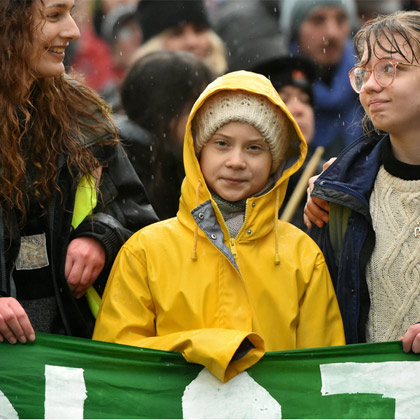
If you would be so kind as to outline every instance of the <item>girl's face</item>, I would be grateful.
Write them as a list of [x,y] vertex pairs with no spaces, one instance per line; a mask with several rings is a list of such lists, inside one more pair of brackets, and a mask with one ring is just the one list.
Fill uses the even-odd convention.
[[246,199],[261,191],[266,184],[270,173],[272,158],[268,145],[258,130],[250,124],[239,122],[230,122],[218,129],[202,149],[200,156],[200,166],[208,187],[223,199],[233,202]]
[[212,46],[209,35],[208,29],[192,23],[186,23],[184,26],[170,28],[166,31],[166,35],[164,43],[164,47],[169,50],[187,51],[202,59],[206,58],[207,56],[211,54]]
[[38,78],[58,76],[64,72],[64,66],[63,62],[65,55],[65,50],[70,41],[77,40],[80,36],[79,30],[71,14],[74,4],[74,0],[36,0],[34,3],[34,48],[30,63],[32,69]]
[[345,10],[339,6],[327,7],[316,7],[303,22],[299,30],[299,44],[302,53],[310,57],[321,66],[331,66],[335,65],[341,60],[345,46],[346,41],[349,36],[351,27],[350,26],[349,19]]
[[308,144],[310,144],[313,138],[315,124],[314,115],[314,111],[311,105],[309,95],[301,88],[291,85],[285,85],[279,90],[279,94],[298,124]]
[[[389,133],[393,137],[400,137],[409,135],[412,133],[419,133],[420,127],[420,67],[398,65],[393,83],[389,86],[385,87],[381,87],[376,81],[372,73],[360,93],[360,100],[364,109],[376,128]],[[380,59],[386,59],[395,62],[408,62],[400,54],[396,53],[391,54],[382,50],[377,47],[375,52],[367,63],[366,61],[367,57],[366,48],[361,62],[369,71]],[[413,57],[411,53],[401,37],[397,36],[401,45],[401,49],[411,64]],[[386,47],[390,46],[386,40],[382,40]],[[418,64],[414,59],[413,63]]]

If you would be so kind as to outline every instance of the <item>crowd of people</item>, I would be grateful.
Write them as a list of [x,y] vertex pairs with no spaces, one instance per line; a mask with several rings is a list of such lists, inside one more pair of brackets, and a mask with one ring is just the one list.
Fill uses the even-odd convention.
[[0,338],[13,344],[36,340],[36,332],[47,332],[179,352],[189,361],[206,367],[223,382],[256,363],[268,351],[386,341],[401,339],[404,351],[420,352],[420,126],[420,5],[417,1],[393,0],[371,1],[341,0],[89,0],[2,0],[0,7],[0,116],[2,129],[0,159]]

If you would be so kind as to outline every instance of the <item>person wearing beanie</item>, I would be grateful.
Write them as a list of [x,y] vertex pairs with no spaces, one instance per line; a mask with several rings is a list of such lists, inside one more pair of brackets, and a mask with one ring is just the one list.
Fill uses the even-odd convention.
[[[297,186],[311,176],[322,171],[322,167],[325,161],[322,157],[321,149],[316,149],[313,142],[315,124],[314,113],[314,97],[313,86],[316,75],[315,65],[309,58],[302,56],[291,57],[287,55],[277,55],[279,56],[260,60],[252,66],[255,72],[263,74],[270,79],[282,99],[297,122],[308,144],[308,153],[305,161],[300,169],[290,177],[285,199],[279,213],[283,217],[301,229],[307,230],[303,220],[304,209],[306,202],[306,191],[295,192]],[[296,201],[293,213],[287,206],[293,194],[300,194],[300,199]],[[310,161],[313,168],[309,174],[306,169]],[[316,157],[312,160],[316,150]]]
[[312,61],[303,57],[285,57],[283,56],[264,69],[260,71],[263,75],[266,70],[271,81],[288,108],[296,120],[308,144],[308,149],[312,149],[315,124],[314,115],[314,95],[313,86],[315,79],[315,67]]
[[137,7],[136,14],[138,22],[142,32],[143,42],[133,56],[133,62],[144,55],[157,50],[180,50],[192,53],[204,61],[215,75],[223,74],[227,68],[227,62],[225,46],[222,40],[214,31],[210,23],[206,3],[202,0],[140,0]]
[[267,144],[271,155],[271,166],[270,173],[276,172],[285,156],[285,150],[283,150],[287,145],[287,140],[288,130],[286,116],[273,105],[261,96],[252,95],[245,91],[232,95],[229,91],[217,93],[207,101],[202,108],[194,121],[193,129],[196,133],[195,140],[195,151],[198,156],[202,149],[217,130],[229,123],[233,121],[240,122],[251,125],[258,130]]
[[[259,47],[261,52],[259,56],[249,60],[246,69],[263,75],[269,78],[294,117],[303,133],[308,145],[312,142],[314,131],[314,85],[316,78],[316,67],[314,62],[310,58],[303,56],[291,56],[278,49],[278,45],[271,45],[264,39],[260,39],[254,43],[252,50]],[[297,103],[307,105],[304,112],[295,111],[295,107]]]
[[282,31],[287,32],[290,41],[298,40],[300,28],[303,23],[310,15],[314,10],[320,7],[339,8],[345,12],[347,21],[352,29],[357,29],[360,25],[357,9],[357,5],[355,0],[280,0],[282,6],[280,18]]
[[[312,168],[314,151],[313,140],[315,124],[314,115],[314,95],[313,86],[316,76],[316,66],[310,58],[303,56],[289,56],[282,47],[281,37],[261,37],[243,44],[238,49],[239,55],[229,62],[232,68],[241,68],[262,74],[270,80],[298,124],[308,145],[308,152],[305,162],[299,170],[290,177],[285,198],[280,210],[279,215],[301,229],[306,230],[303,218],[304,207],[306,203],[306,192],[300,189],[302,182],[310,176],[321,171],[324,160],[321,155],[313,171],[308,173],[306,169],[310,160]],[[290,210],[288,204],[292,196],[295,203]],[[298,191],[294,191],[299,184]]]
[[265,352],[344,344],[343,327],[327,266],[319,249],[305,233],[291,224],[278,220],[279,207],[283,200],[289,177],[299,169],[305,158],[307,146],[299,127],[270,81],[262,75],[246,71],[230,72],[210,83],[194,104],[188,120],[184,142],[184,163],[186,176],[182,185],[179,209],[176,217],[159,222],[137,232],[124,244],[113,267],[98,315],[93,339],[182,353],[187,361],[203,365],[222,382],[228,381],[259,361]]
[[145,42],[167,29],[173,27],[179,27],[187,23],[192,22],[198,26],[205,28],[209,28],[210,24],[205,4],[202,0],[187,1],[169,0],[140,0],[136,12],[139,24],[142,29],[143,39]]
[[313,60],[317,67],[317,72],[314,87],[315,132],[313,143],[315,147],[320,146],[325,147],[325,159],[335,156],[346,146],[362,135],[361,121],[362,113],[361,107],[357,96],[351,88],[348,78],[348,73],[355,64],[355,54],[351,36],[353,30],[358,28],[360,24],[357,14],[357,8],[354,0],[283,0],[280,22],[280,30],[288,41],[290,54],[294,56],[306,56]]

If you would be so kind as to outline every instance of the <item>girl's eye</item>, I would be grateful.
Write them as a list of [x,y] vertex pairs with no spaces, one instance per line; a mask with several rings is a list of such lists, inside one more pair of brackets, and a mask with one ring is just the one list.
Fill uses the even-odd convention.
[[263,150],[262,146],[256,144],[254,145],[249,146],[249,149],[252,151],[258,151]]
[[59,15],[58,13],[51,13],[47,15],[47,18],[53,20],[54,20],[58,19]]
[[215,144],[220,147],[225,147],[227,146],[227,142],[223,140],[217,140],[216,139]]
[[303,103],[306,104],[310,104],[310,100],[309,95],[305,94],[304,94],[300,96],[299,96],[298,100]]
[[290,95],[284,94],[283,95],[282,93],[281,98],[286,105],[288,103],[290,99]]
[[169,36],[177,37],[181,36],[183,34],[184,30],[184,25],[178,25],[169,29],[168,32],[171,35]]
[[384,65],[382,71],[386,74],[393,73],[393,71],[394,69],[392,64],[388,63]]

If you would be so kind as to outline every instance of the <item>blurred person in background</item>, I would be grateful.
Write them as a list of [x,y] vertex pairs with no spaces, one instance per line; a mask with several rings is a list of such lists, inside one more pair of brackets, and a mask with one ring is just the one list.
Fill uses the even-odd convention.
[[323,152],[318,151],[315,165],[309,174],[305,171],[314,154],[316,148],[313,143],[314,132],[315,128],[313,83],[315,79],[315,65],[311,60],[305,57],[292,57],[285,55],[271,60],[260,66],[256,67],[254,71],[266,75],[270,80],[298,124],[308,145],[308,152],[305,160],[300,170],[290,177],[284,201],[279,213],[281,219],[292,223],[301,229],[306,231],[306,227],[303,221],[303,214],[306,201],[306,187],[302,190],[300,197],[297,201],[292,213],[288,212],[284,213],[291,198],[303,176],[307,178],[304,184],[306,186],[308,177],[314,173],[318,173],[321,169],[324,162],[322,158]]
[[[260,37],[250,41],[244,42],[240,49],[241,53],[236,56],[231,62],[231,66],[235,69],[243,69],[262,74],[270,80],[298,124],[308,145],[308,151],[305,161],[300,169],[290,177],[284,202],[278,214],[304,231],[306,228],[303,222],[303,212],[306,201],[306,182],[301,181],[302,176],[307,178],[314,173],[318,173],[322,168],[323,160],[318,152],[317,162],[310,174],[305,171],[316,149],[313,144],[315,124],[314,113],[314,98],[313,85],[315,80],[316,68],[312,60],[303,56],[291,57],[286,51],[284,45],[279,42],[279,37]],[[299,183],[303,184],[304,187],[301,192],[297,192],[293,198],[296,203],[291,211],[287,206]],[[295,198],[297,193],[300,199]]]
[[150,52],[158,50],[171,50],[186,51],[192,53],[204,61],[204,62],[215,75],[222,75],[227,69],[227,63],[225,46],[222,40],[212,28],[205,2],[201,0],[190,1],[186,0],[141,0],[138,5],[137,15],[143,38],[143,43],[133,56],[133,61]]
[[134,16],[137,5],[137,0],[97,0],[93,1],[80,1],[76,3],[74,15],[82,35],[80,39],[72,45],[66,60],[66,68],[78,72],[85,80],[87,84],[103,96],[105,100],[117,109],[119,105],[116,89],[120,82],[131,61],[131,55],[141,44],[141,34],[137,21]]
[[110,47],[112,61],[113,71],[115,78],[103,89],[101,93],[106,102],[110,104],[114,113],[119,112],[123,112],[120,99],[119,90],[120,84],[125,74],[131,66],[133,54],[142,43],[142,36],[136,16],[136,11],[137,5],[132,2],[127,4],[119,4],[110,11],[106,16],[101,29],[102,36],[108,43]]
[[110,47],[108,43],[100,36],[96,30],[94,23],[94,7],[95,3],[90,1],[80,1],[75,4],[73,15],[76,23],[80,29],[81,37],[75,42],[70,44],[66,56],[64,63],[67,71],[75,71],[83,77],[87,85],[100,94],[110,83],[114,83],[117,76],[114,73]]
[[[248,43],[253,43],[256,39],[273,37],[278,38],[280,34],[278,22],[279,20],[279,9],[278,0],[231,0],[218,7],[212,16],[212,20],[215,30],[223,40],[226,46],[229,71],[233,71],[245,68],[236,64],[241,61],[241,56],[248,47]],[[281,41],[279,48],[284,44]]]
[[362,23],[374,18],[379,14],[384,15],[390,14],[403,9],[403,0],[355,0],[358,13],[358,15]]
[[115,121],[123,139],[129,157],[146,188],[153,206],[161,219],[175,216],[179,206],[180,189],[184,174],[182,152],[186,123],[191,107],[204,88],[213,80],[214,76],[202,60],[189,52],[160,50],[148,54],[138,59],[130,69],[121,85],[121,102],[126,115],[115,116]]
[[291,54],[307,56],[313,60],[318,68],[314,88],[315,129],[314,146],[325,146],[325,158],[337,155],[343,148],[359,137],[362,133],[360,122],[362,114],[361,107],[357,96],[351,87],[348,78],[348,71],[354,66],[355,54],[351,37],[352,30],[358,27],[359,23],[355,0],[282,0],[281,21],[281,30],[288,41]]

